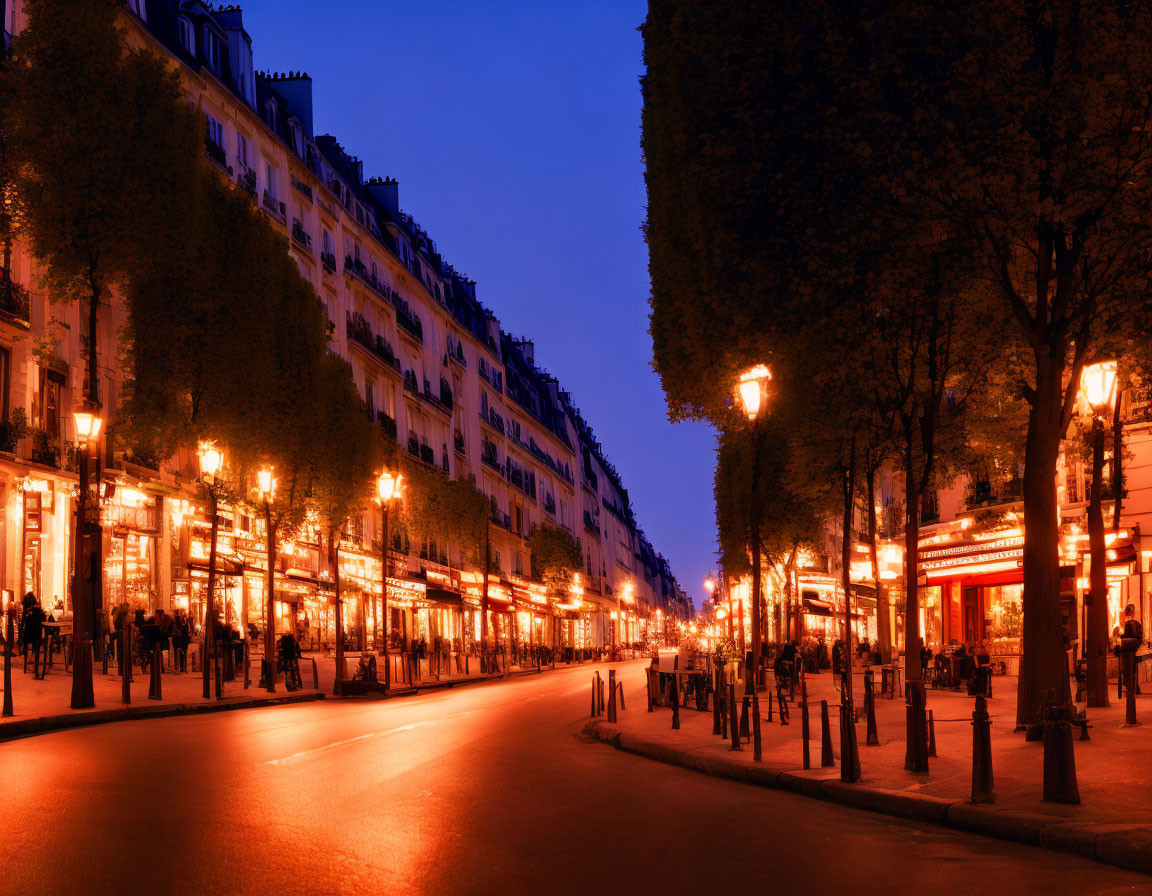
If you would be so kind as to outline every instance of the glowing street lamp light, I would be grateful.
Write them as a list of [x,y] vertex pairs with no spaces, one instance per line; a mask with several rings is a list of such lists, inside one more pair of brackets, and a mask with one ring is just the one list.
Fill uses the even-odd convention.
[[388,654],[388,601],[387,596],[389,507],[392,501],[400,497],[401,491],[402,475],[398,474],[393,475],[390,471],[384,470],[377,479],[377,500],[381,507],[382,517],[381,541],[382,579],[381,621],[380,625],[381,635],[377,637],[377,651],[384,659],[385,687],[386,693],[390,685],[390,662]]
[[716,586],[715,580],[710,574],[705,580],[703,584],[705,590],[710,596],[714,593]]
[[[218,519],[218,488],[217,477],[223,465],[223,454],[210,442],[201,442],[198,450],[201,479],[209,496],[210,512],[210,537],[207,592],[205,603],[203,682],[203,699],[207,700],[211,698],[210,658],[219,663],[219,659],[215,654],[215,598]],[[217,687],[217,699],[223,695]]]
[[264,507],[266,527],[266,563],[267,569],[264,647],[264,657],[262,663],[262,678],[268,692],[272,694],[275,690],[276,669],[275,654],[276,645],[275,636],[275,573],[277,550],[277,523],[273,520],[271,506],[275,491],[275,482],[272,469],[266,467],[257,471],[257,484],[260,497]]
[[738,393],[741,404],[750,421],[756,419],[762,407],[765,403],[767,384],[771,379],[771,372],[764,364],[758,364],[740,375],[738,383]]
[[1113,360],[1099,362],[1085,367],[1082,372],[1081,379],[1081,390],[1086,400],[1097,414],[1101,414],[1113,404],[1115,393],[1117,374],[1117,363]]
[[[94,707],[91,639],[94,633],[95,595],[89,593],[90,572],[102,568],[101,550],[102,540],[98,531],[98,513],[95,533],[88,532],[88,510],[90,483],[90,461],[93,454],[98,453],[99,437],[103,422],[99,412],[99,405],[92,402],[86,402],[73,414],[77,439],[78,461],[77,520],[74,534],[76,567],[72,582],[72,606],[74,621],[73,656],[73,674],[71,704],[73,709]],[[82,564],[86,558],[89,565],[86,570]]]

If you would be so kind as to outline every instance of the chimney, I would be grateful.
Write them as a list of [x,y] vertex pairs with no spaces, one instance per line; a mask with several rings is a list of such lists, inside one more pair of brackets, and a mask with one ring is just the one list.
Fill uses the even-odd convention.
[[530,366],[534,366],[534,342],[526,337],[522,337],[517,339],[513,340],[513,344],[515,345],[521,355]]
[[243,26],[241,7],[232,5],[221,7],[213,13],[213,18],[226,34],[228,59],[232,79],[235,87],[251,107],[256,108],[255,78],[251,40]]
[[310,138],[314,135],[313,126],[312,80],[306,72],[288,72],[276,80],[275,89],[283,97],[287,104],[289,112],[297,117],[302,123],[306,133]]
[[400,210],[398,198],[398,183],[395,178],[372,178],[366,186],[368,193],[389,212],[394,220],[399,220]]

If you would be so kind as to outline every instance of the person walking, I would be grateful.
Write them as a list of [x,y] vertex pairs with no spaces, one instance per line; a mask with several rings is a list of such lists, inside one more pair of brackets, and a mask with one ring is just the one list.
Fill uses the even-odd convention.
[[191,630],[186,610],[178,607],[174,612],[174,616],[171,623],[171,639],[174,652],[173,664],[174,670],[181,672],[187,672],[187,663],[188,649],[191,639]]
[[1135,607],[1130,602],[1125,609],[1125,621],[1119,644],[1120,674],[1121,679],[1126,685],[1130,682],[1136,694],[1141,693],[1135,675],[1136,652],[1143,643],[1143,632],[1141,623],[1135,618]]
[[[34,678],[42,680],[47,669],[47,661],[46,657],[42,667],[40,655],[44,637],[44,630],[43,626],[47,616],[37,600],[33,599],[31,604],[24,613],[24,635],[25,671],[27,663],[27,648],[32,647],[34,659]],[[32,595],[30,591],[25,599]]]

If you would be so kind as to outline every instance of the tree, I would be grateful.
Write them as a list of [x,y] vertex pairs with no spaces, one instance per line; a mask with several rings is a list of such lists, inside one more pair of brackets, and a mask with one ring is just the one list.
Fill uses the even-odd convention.
[[365,507],[372,495],[373,484],[383,462],[383,435],[370,419],[365,405],[356,388],[348,362],[333,354],[324,354],[322,358],[316,382],[310,396],[313,403],[310,418],[314,431],[311,479],[312,503],[326,537],[329,565],[333,580],[337,635],[335,693],[340,695],[345,677],[341,585],[339,561],[339,544],[349,517]]
[[[153,265],[162,265],[179,229],[179,202],[157,200],[194,172],[199,159],[197,115],[183,102],[177,75],[152,53],[127,49],[116,21],[120,4],[87,0],[27,0],[28,25],[16,39],[0,86],[9,170],[14,172],[22,236],[40,263],[42,276],[53,300],[86,304],[87,373],[84,393],[89,407],[100,406],[98,324],[100,308],[112,301],[114,289]],[[94,705],[88,645],[93,634],[101,595],[100,523],[77,520],[73,597],[77,661],[74,666],[73,707]],[[80,508],[90,502],[88,453],[80,453]],[[10,233],[4,235],[4,281],[8,280]]]
[[533,577],[545,585],[550,595],[556,600],[568,599],[575,575],[583,567],[583,557],[571,533],[566,529],[546,520],[534,529],[529,539]]

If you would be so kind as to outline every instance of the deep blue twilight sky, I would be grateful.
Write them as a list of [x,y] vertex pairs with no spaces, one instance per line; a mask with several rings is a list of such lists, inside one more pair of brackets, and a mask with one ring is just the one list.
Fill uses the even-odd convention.
[[637,29],[647,13],[644,0],[424,0],[413,2],[246,0],[243,7],[258,70],[306,70],[313,78],[315,132],[334,134],[349,152],[364,159],[365,174],[399,179],[401,206],[428,230],[446,259],[478,282],[478,295],[500,318],[505,331],[535,339],[537,364],[551,371],[572,393],[623,477],[640,524],[698,605],[716,547],[711,493],[713,432],[703,424],[668,424],[662,390],[649,361],[647,252],[640,230],[646,203],[640,147],[642,41]]

